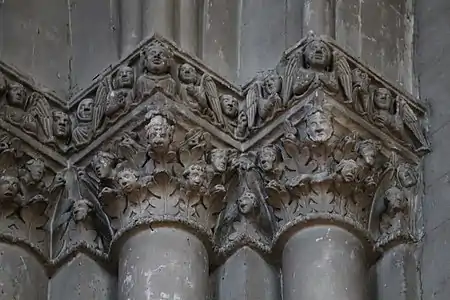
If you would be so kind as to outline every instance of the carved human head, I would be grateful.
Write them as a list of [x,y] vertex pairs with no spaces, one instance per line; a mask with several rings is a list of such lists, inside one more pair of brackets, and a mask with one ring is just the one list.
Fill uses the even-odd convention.
[[337,167],[337,168],[345,182],[354,182],[356,179],[358,171],[358,164],[352,159],[347,159],[349,160],[343,159],[345,160],[340,161]]
[[172,142],[174,130],[174,125],[170,124],[168,119],[164,116],[156,112],[151,115],[149,123],[145,127],[146,136],[150,150],[156,153],[162,154],[166,153],[169,149],[169,147]]
[[131,67],[127,66],[121,66],[118,70],[115,76],[115,84],[116,88],[132,88],[134,83],[134,71]]
[[331,62],[331,58],[332,56],[330,48],[322,41],[317,39],[313,39],[312,41],[307,44],[304,50],[304,57],[306,65],[310,67],[317,68],[324,70],[328,68]]
[[383,110],[391,110],[393,103],[393,98],[391,92],[386,88],[379,88],[374,91],[374,104],[376,108]]
[[0,178],[0,200],[9,200],[13,199],[18,195],[19,191],[19,181],[17,177],[8,175],[1,175]]
[[216,148],[212,150],[211,151],[209,155],[209,161],[213,167],[214,171],[221,173],[226,171],[228,165],[229,151],[228,149],[224,149]]
[[197,72],[195,68],[191,65],[187,63],[185,63],[181,65],[179,69],[179,78],[182,83],[187,84],[195,84],[197,81]]
[[246,215],[250,213],[255,208],[256,204],[256,196],[253,192],[248,189],[245,189],[245,190],[239,197],[237,201],[238,207],[239,210],[241,214]]
[[42,180],[43,177],[45,172],[45,165],[43,160],[39,159],[31,159],[26,162],[25,167],[31,176],[32,179],[37,182],[41,180]]
[[404,164],[400,164],[397,170],[397,173],[398,179],[400,183],[403,187],[408,188],[415,186],[417,183],[417,174],[413,167],[409,164],[405,163]]
[[370,81],[367,73],[366,73],[361,70],[362,69],[356,68],[352,70],[352,82],[365,89],[367,89],[369,86]]
[[321,143],[326,141],[330,139],[333,133],[333,127],[332,122],[330,117],[326,115],[323,111],[318,110],[307,116],[306,122],[306,132],[308,136],[311,141]]
[[203,187],[205,186],[207,177],[206,174],[206,170],[205,166],[198,164],[192,164],[184,171],[183,176],[185,180],[186,184],[186,185],[189,189],[194,191],[198,191]]
[[127,194],[131,193],[139,188],[139,175],[135,170],[128,168],[126,168],[118,172],[117,176],[117,180],[119,184],[119,185],[125,194]]
[[230,95],[225,94],[220,96],[221,106],[223,112],[227,117],[231,118],[235,118],[238,116],[239,104],[237,99],[231,95]]
[[270,71],[265,74],[265,75],[263,83],[263,88],[266,94],[269,95],[276,94],[280,92],[281,90],[281,78],[276,71]]
[[0,74],[0,97],[4,95],[4,94],[7,90],[7,82],[5,77],[3,73],[1,71]]
[[149,45],[145,52],[145,56],[144,63],[146,69],[151,73],[158,75],[168,73],[170,69],[172,55],[170,51],[165,47],[161,44],[157,42],[154,42]]
[[83,121],[92,121],[93,117],[93,110],[94,100],[91,98],[84,98],[79,104],[77,110],[77,116],[78,120]]
[[75,221],[76,222],[80,222],[86,219],[89,213],[92,209],[92,203],[85,199],[74,200],[72,211],[72,214]]
[[52,118],[53,122],[52,123],[53,133],[56,138],[62,139],[66,139],[70,136],[71,130],[71,121],[69,115],[62,111],[58,110],[54,110],[52,113]]
[[404,206],[406,199],[404,194],[402,190],[395,186],[392,187],[391,187],[385,192],[385,196],[388,203],[388,207],[393,210],[396,211],[401,210]]
[[369,139],[367,140],[359,141],[356,146],[356,149],[358,153],[364,160],[367,165],[372,166],[375,164],[377,155],[381,148],[381,146],[380,142]]
[[9,85],[7,93],[7,100],[9,104],[9,105],[21,108],[24,108],[26,100],[27,94],[25,87],[21,84],[19,83],[13,83]]
[[111,177],[113,173],[113,169],[115,168],[117,161],[116,157],[113,154],[106,152],[101,151],[96,153],[92,159],[92,160],[91,164],[97,177],[100,179],[104,179],[109,178]]
[[280,156],[279,150],[273,145],[269,145],[261,148],[261,149],[258,153],[258,162],[261,169],[266,172],[271,171],[275,168],[275,164],[279,158]]

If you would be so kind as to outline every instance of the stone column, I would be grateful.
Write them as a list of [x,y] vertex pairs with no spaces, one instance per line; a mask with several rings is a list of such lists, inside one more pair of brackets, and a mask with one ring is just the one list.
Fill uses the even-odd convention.
[[179,228],[159,227],[138,232],[127,239],[121,248],[119,255],[119,271],[118,300],[138,299],[155,300],[169,299],[174,300],[206,300],[208,289],[208,254],[203,244],[196,236]]
[[336,226],[319,225],[298,231],[290,238],[284,248],[282,256],[283,292],[283,300],[321,300],[325,299],[344,300],[368,300],[367,289],[367,271],[365,261],[365,254],[363,246],[359,239],[349,232]]
[[142,8],[141,1],[139,0],[133,0],[129,1],[119,1],[120,9],[120,56],[123,57],[133,51],[142,38],[142,16],[141,12]]
[[309,31],[314,31],[318,35],[326,35],[334,37],[334,21],[334,0],[304,0],[303,19],[303,33],[304,37]]

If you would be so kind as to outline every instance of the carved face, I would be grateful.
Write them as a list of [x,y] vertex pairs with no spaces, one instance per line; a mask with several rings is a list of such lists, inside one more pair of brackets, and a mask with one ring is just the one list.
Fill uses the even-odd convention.
[[43,178],[45,170],[45,166],[43,161],[39,159],[30,159],[26,164],[26,168],[30,174],[32,179],[37,182],[41,180]]
[[132,68],[127,66],[122,66],[117,72],[116,77],[117,87],[120,88],[131,88],[133,87],[134,79],[134,72]]
[[240,212],[244,215],[246,215],[250,213],[254,208],[256,204],[256,198],[255,194],[250,191],[246,190],[238,199],[238,208]]
[[14,84],[11,84],[8,90],[7,96],[7,100],[10,105],[15,107],[24,108],[25,103],[26,99],[26,91],[25,87],[21,84],[17,83],[12,83]]
[[318,111],[308,116],[306,124],[307,126],[306,131],[308,136],[312,141],[317,142],[324,142],[328,140],[332,136],[333,132],[333,128],[330,119],[326,117],[323,112]]
[[391,187],[386,191],[385,195],[387,202],[388,200],[389,205],[392,210],[397,211],[402,209],[404,205],[403,202],[406,200],[403,193],[399,188],[395,187]]
[[263,171],[269,171],[273,170],[275,162],[277,159],[277,154],[276,150],[272,147],[263,147],[260,152],[259,155],[259,160],[260,166]]
[[104,152],[98,152],[94,157],[92,161],[92,165],[95,173],[98,178],[101,179],[105,179],[110,177],[111,176],[115,161],[113,156],[111,154]]
[[313,41],[306,46],[304,53],[305,61],[309,66],[319,68],[325,70],[329,66],[331,59],[331,54],[330,50],[326,44],[321,41],[317,40]]
[[200,165],[195,164],[190,166],[189,167],[185,173],[186,183],[189,188],[196,191],[200,189],[204,184],[206,180],[206,171],[204,167]]
[[221,98],[221,104],[222,110],[225,115],[230,118],[236,118],[238,114],[238,100],[234,97],[230,95],[223,95]]
[[128,169],[127,169],[120,171],[117,175],[117,179],[120,186],[124,192],[128,194],[134,191],[139,187],[138,179],[138,175],[134,170]]
[[271,74],[267,76],[264,81],[263,86],[264,89],[267,94],[270,95],[278,93],[281,89],[281,81],[280,77],[276,74]]
[[213,167],[214,170],[221,173],[226,171],[228,162],[228,151],[225,149],[215,149],[211,151],[211,163]]
[[164,49],[161,45],[155,44],[150,46],[146,53],[146,59],[145,63],[146,67],[151,73],[156,74],[163,74],[168,72],[170,67],[170,56],[168,50]]
[[350,159],[351,160],[344,160],[340,162],[341,168],[340,172],[344,181],[347,182],[354,182],[356,179],[358,169],[358,165],[357,164],[354,160]]
[[367,89],[369,85],[369,78],[367,74],[367,73],[364,72],[357,68],[355,68],[352,72],[352,81],[357,84],[364,89]]
[[7,84],[5,76],[0,71],[0,96],[2,96],[5,92],[7,89]]
[[150,147],[152,151],[162,154],[168,151],[170,145],[172,141],[173,134],[173,130],[172,126],[168,123],[167,119],[159,115],[155,115],[146,126],[146,133],[148,142]]
[[53,133],[55,137],[63,139],[68,138],[70,134],[71,128],[71,124],[69,116],[65,113],[61,111],[54,111],[52,114],[53,123],[52,128],[53,126]]
[[248,119],[246,113],[243,111],[239,113],[238,120],[238,125],[242,128],[244,128],[248,126]]
[[181,81],[182,82],[186,84],[195,84],[197,80],[197,73],[195,69],[192,65],[186,63],[182,65],[181,66],[179,70],[179,78]]
[[85,220],[87,216],[91,209],[91,207],[90,202],[84,199],[80,199],[82,200],[76,200],[73,205],[73,209],[72,212],[75,222],[79,222]]
[[19,191],[19,181],[17,177],[6,175],[4,175],[0,177],[0,200],[12,199],[16,197]]
[[416,185],[417,183],[417,176],[415,170],[408,164],[403,164],[399,166],[398,171],[398,177],[400,182],[403,187],[408,188]]
[[380,88],[374,91],[374,104],[378,109],[385,110],[390,110],[393,101],[392,96],[389,90],[385,88]]
[[93,117],[93,103],[94,103],[93,99],[89,98],[85,98],[87,99],[83,99],[79,104],[77,110],[77,116],[80,121],[92,121]]
[[375,164],[377,153],[378,155],[378,150],[377,146],[374,143],[367,141],[360,145],[360,154],[363,158],[366,163],[370,166],[372,166]]

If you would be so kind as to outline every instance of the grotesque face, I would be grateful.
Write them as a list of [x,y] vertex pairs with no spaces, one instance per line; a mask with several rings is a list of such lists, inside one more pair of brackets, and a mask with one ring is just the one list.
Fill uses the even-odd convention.
[[168,50],[164,49],[163,46],[156,44],[150,46],[146,53],[146,62],[145,60],[146,67],[150,72],[155,74],[159,74],[168,73],[170,66],[170,56]]
[[73,205],[73,210],[72,212],[75,222],[79,222],[85,220],[87,216],[91,209],[91,205],[90,202],[84,199],[80,199],[82,200],[76,200]]
[[146,133],[148,142],[151,150],[157,153],[163,154],[168,151],[170,145],[172,141],[172,134],[173,136],[172,130],[173,130],[172,126],[168,123],[167,119],[159,115],[155,115],[157,116],[152,117],[150,121],[146,127]]
[[377,108],[383,110],[388,110],[391,108],[392,104],[392,96],[389,90],[385,88],[380,88],[374,91],[374,103]]
[[211,151],[211,163],[215,171],[219,172],[221,173],[226,171],[228,160],[228,151],[225,149],[215,149]]
[[189,188],[196,191],[200,189],[203,185],[206,179],[206,171],[204,167],[200,165],[195,164],[190,166],[189,167],[185,173],[186,182]]
[[276,74],[269,74],[265,79],[263,85],[264,89],[266,92],[266,93],[270,95],[278,93],[281,89],[281,81],[280,77]]
[[120,88],[131,88],[133,87],[134,79],[134,73],[132,68],[127,66],[123,66],[118,70],[116,75],[117,87]]
[[55,111],[52,113],[53,119],[53,134],[58,138],[64,139],[69,137],[71,124],[69,116],[65,113],[61,111]]
[[378,151],[378,146],[371,141],[365,141],[360,144],[359,148],[359,152],[361,156],[362,156],[364,160],[369,166],[373,166],[375,164],[376,158]]
[[18,83],[15,83],[11,84],[8,90],[7,96],[7,100],[10,105],[15,107],[24,108],[24,106],[26,98],[26,91],[24,87],[24,86]]
[[94,169],[94,171],[96,175],[99,179],[105,179],[110,177],[111,176],[115,161],[114,157],[110,154],[105,152],[98,152],[94,157],[92,161],[92,165]]
[[354,160],[344,160],[340,162],[341,166],[342,167],[340,172],[345,182],[353,182],[355,181],[358,169],[358,165],[357,164]]
[[189,64],[186,63],[182,65],[181,66],[179,70],[179,77],[182,82],[186,84],[195,84],[197,80],[197,73],[194,67]]
[[416,173],[412,167],[408,164],[403,164],[399,166],[398,171],[398,177],[400,182],[403,187],[408,188],[416,185],[417,181],[417,177]]
[[43,178],[45,170],[45,166],[43,161],[39,159],[30,159],[26,164],[26,168],[30,174],[32,179],[37,182],[41,180]]
[[238,103],[237,99],[230,95],[223,95],[221,98],[221,105],[223,113],[230,118],[234,118],[237,116],[238,112]]
[[361,70],[357,68],[352,71],[352,81],[357,84],[361,87],[365,89],[368,88],[369,84],[369,79],[367,73],[361,71]]
[[277,158],[277,153],[275,148],[271,147],[264,147],[260,150],[262,151],[259,154],[259,159],[260,167],[261,167],[263,171],[271,171],[274,167],[275,162]]
[[333,128],[330,119],[326,117],[323,112],[318,111],[308,116],[306,124],[307,126],[306,131],[311,141],[318,142],[324,142],[328,140],[332,136],[333,132]]
[[93,115],[93,103],[94,103],[93,99],[89,98],[85,98],[87,99],[83,99],[79,104],[77,110],[77,116],[80,121],[92,121]]
[[319,68],[325,70],[329,66],[331,59],[331,53],[329,47],[325,43],[321,41],[316,40],[309,43],[306,47],[304,53],[306,62],[309,66]]
[[120,186],[125,193],[130,193],[137,189],[138,185],[138,177],[137,173],[133,170],[129,169],[127,169],[120,171],[117,175],[117,179]]
[[256,203],[256,198],[255,194],[250,191],[246,190],[238,199],[238,208],[240,212],[244,215],[246,215],[250,213],[254,208]]
[[403,206],[404,197],[403,193],[399,188],[395,187],[391,187],[386,191],[385,195],[388,202],[392,210],[400,210]]
[[11,199],[15,198],[17,195],[19,191],[19,181],[17,177],[6,175],[2,175],[0,178],[0,200]]

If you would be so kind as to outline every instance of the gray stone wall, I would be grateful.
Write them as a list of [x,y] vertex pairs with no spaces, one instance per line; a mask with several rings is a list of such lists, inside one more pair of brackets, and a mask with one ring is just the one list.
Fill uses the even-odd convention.
[[447,299],[450,292],[450,262],[448,258],[450,251],[450,223],[448,222],[450,213],[450,203],[448,196],[450,190],[449,179],[450,163],[448,159],[450,124],[449,96],[450,90],[448,75],[449,74],[450,58],[448,54],[450,50],[450,24],[449,20],[450,8],[450,2],[443,0],[418,0],[416,6],[417,33],[416,50],[416,73],[418,77],[421,98],[427,100],[431,109],[429,128],[433,151],[427,158],[425,162],[425,172],[426,194],[424,205],[425,233],[421,266],[422,272],[423,296],[424,300],[432,299],[436,300]]

